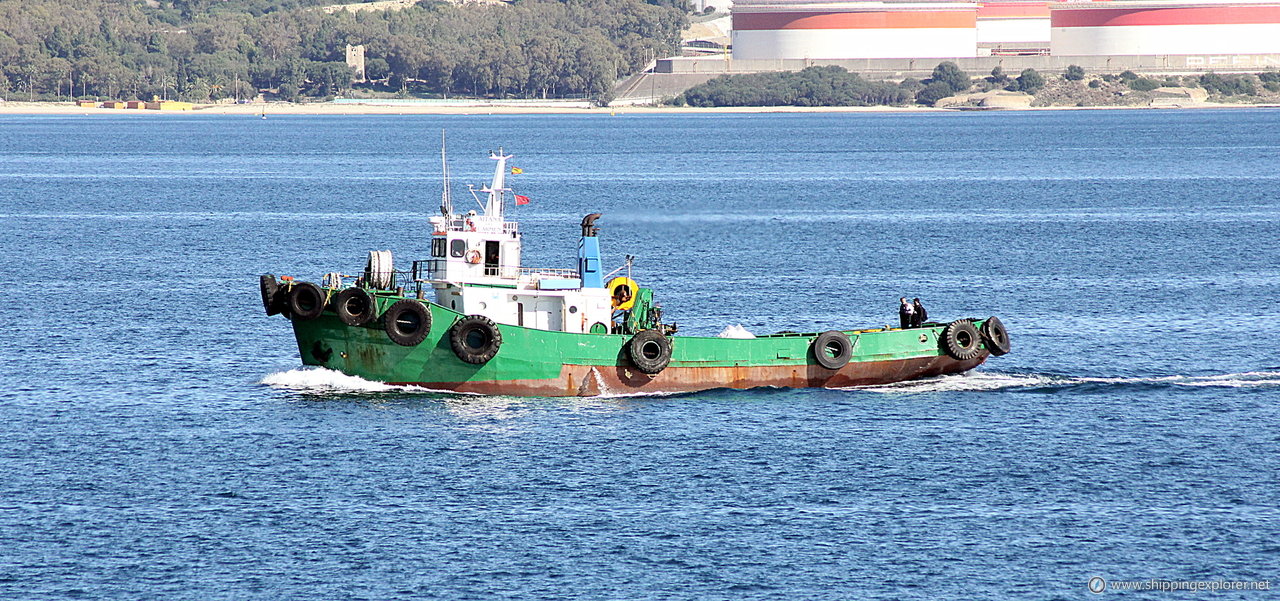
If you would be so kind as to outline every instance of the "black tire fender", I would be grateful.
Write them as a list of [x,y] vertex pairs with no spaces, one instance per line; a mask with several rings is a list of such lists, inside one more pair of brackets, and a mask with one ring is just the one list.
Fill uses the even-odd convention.
[[468,315],[457,321],[450,330],[450,343],[457,357],[464,362],[478,365],[486,363],[495,357],[502,345],[502,335],[494,322],[489,318],[479,315]]
[[942,348],[946,354],[954,359],[964,361],[976,358],[981,353],[981,336],[970,319],[960,319],[952,322],[945,326],[940,337]]
[[286,300],[274,275],[270,274],[264,274],[260,276],[260,290],[263,306],[265,311],[268,316],[272,316],[280,313],[284,311],[286,307]]
[[294,318],[301,320],[311,320],[319,317],[325,309],[326,297],[322,289],[314,283],[306,282],[300,282],[292,285],[288,293],[288,308]]
[[633,365],[643,373],[654,375],[660,373],[668,366],[672,356],[672,345],[670,339],[658,330],[641,330],[627,342],[627,354]]
[[392,304],[382,316],[383,328],[389,339],[401,346],[415,346],[421,343],[430,332],[432,323],[431,313],[421,301],[408,299],[402,299]]
[[1007,331],[999,318],[991,315],[982,325],[981,330],[987,349],[993,355],[998,356],[1002,356],[1010,352],[1011,348],[1011,344]]
[[838,331],[829,331],[821,334],[814,340],[811,349],[818,364],[827,369],[837,370],[848,364],[852,356],[852,344],[848,336]]
[[343,289],[333,298],[333,307],[336,314],[343,323],[350,326],[362,326],[372,321],[376,316],[376,305],[372,297],[364,290],[357,287]]

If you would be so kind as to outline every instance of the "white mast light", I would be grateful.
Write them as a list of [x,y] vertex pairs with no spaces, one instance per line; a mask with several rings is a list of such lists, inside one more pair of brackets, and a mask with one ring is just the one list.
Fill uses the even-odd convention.
[[494,174],[490,184],[480,190],[489,194],[485,215],[495,217],[501,222],[503,216],[505,192],[510,191],[505,186],[506,161],[514,155],[504,155],[502,148],[496,153],[491,153],[490,158],[497,161]]

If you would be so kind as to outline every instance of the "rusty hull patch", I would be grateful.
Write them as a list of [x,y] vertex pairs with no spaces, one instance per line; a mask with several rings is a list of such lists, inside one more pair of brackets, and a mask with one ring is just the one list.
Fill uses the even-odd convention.
[[548,397],[609,395],[618,394],[691,392],[719,388],[745,389],[760,387],[802,388],[807,387],[842,387],[878,385],[967,371],[985,362],[989,355],[986,351],[973,360],[960,361],[945,355],[907,359],[850,363],[837,371],[811,364],[807,365],[691,367],[672,366],[655,375],[645,374],[630,365],[604,366],[563,365],[559,379],[470,381],[460,382],[396,382],[392,384],[421,386],[429,389],[496,395],[544,396]]

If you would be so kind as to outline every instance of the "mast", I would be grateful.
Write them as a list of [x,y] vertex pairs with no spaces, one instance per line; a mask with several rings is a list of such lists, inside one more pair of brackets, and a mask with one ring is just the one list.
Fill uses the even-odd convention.
[[453,213],[453,206],[451,198],[449,174],[446,157],[445,130],[442,129],[442,139],[441,154],[443,182],[441,205],[441,212],[447,217],[452,217]]
[[489,194],[485,209],[485,215],[497,217],[500,221],[503,217],[505,191],[509,191],[505,186],[506,161],[514,155],[504,155],[501,147],[497,153],[491,153],[490,158],[497,161],[493,178],[490,185],[480,190]]

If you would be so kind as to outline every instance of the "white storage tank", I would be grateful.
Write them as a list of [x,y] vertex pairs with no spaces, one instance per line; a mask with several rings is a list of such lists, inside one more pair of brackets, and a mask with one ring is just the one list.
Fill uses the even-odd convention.
[[1280,1],[1253,2],[1248,0],[1183,2],[1176,0],[1121,1],[1057,3],[1051,5],[1051,54],[1064,56],[1131,55],[1256,54],[1280,53]]
[[734,59],[819,59],[972,57],[976,55],[977,41],[976,22],[977,4],[970,2],[878,2],[856,1],[816,2],[811,0],[736,0],[732,11],[733,29],[732,33],[733,55]]
[[1045,1],[996,0],[981,3],[978,8],[977,17],[977,40],[980,47],[999,49],[1039,49],[1047,51],[1050,40],[1050,16],[1049,3]]

